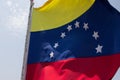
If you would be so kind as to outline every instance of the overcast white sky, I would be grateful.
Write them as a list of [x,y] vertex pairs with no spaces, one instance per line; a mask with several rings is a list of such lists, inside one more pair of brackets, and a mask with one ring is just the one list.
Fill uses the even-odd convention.
[[[29,8],[29,0],[0,0],[0,80],[20,80],[22,67],[24,50],[25,37],[26,33],[27,24],[28,20]],[[35,0],[35,7],[37,7],[43,4],[43,3],[48,0]],[[113,5],[120,10],[120,0],[116,0],[118,2],[116,4],[114,0],[110,0]],[[114,79],[117,80],[119,79]]]
[[[27,25],[28,20],[29,8],[29,0],[0,0],[0,80],[20,80],[21,74],[22,64],[24,49],[25,38]],[[47,0],[39,0],[39,5],[43,5],[41,3],[45,2]],[[38,2],[38,0],[35,0],[35,2]],[[37,5],[35,4],[35,6],[39,6]]]

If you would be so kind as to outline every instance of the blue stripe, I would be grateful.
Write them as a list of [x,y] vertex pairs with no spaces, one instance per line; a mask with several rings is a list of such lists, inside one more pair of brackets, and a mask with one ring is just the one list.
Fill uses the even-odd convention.
[[[120,53],[120,14],[114,9],[106,2],[103,2],[103,0],[97,0],[93,6],[84,14],[75,20],[59,28],[51,30],[36,32],[31,32],[30,40],[30,44],[28,58],[28,64],[32,63],[43,62],[51,62],[65,59],[70,58],[75,58],[82,57],[80,58],[87,57],[92,57],[109,55],[117,53]],[[102,46],[103,46],[102,51],[101,53],[97,53],[96,49],[94,48],[97,48],[98,44]],[[99,37],[96,41],[94,37],[92,37],[94,31],[98,32]],[[88,23],[89,28],[86,32],[84,28],[83,29],[84,23]],[[78,21],[80,22],[80,28],[75,28],[75,24],[77,20]],[[61,39],[63,38],[60,37],[62,32],[65,32],[66,34],[65,38]],[[70,31],[67,30],[68,25],[72,25],[72,30]],[[57,42],[60,45],[56,48],[54,48],[54,44]],[[54,57],[52,58],[50,58],[50,53],[52,52],[54,53]]]

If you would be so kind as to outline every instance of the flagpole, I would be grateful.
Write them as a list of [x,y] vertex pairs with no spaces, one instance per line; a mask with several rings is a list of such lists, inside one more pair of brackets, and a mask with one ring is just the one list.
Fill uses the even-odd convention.
[[22,72],[21,76],[21,80],[25,80],[26,79],[26,75],[27,65],[28,51],[29,47],[30,35],[31,24],[32,16],[32,11],[34,3],[33,0],[30,0],[30,8],[29,12],[28,23],[26,35],[25,44],[24,54],[23,61]]

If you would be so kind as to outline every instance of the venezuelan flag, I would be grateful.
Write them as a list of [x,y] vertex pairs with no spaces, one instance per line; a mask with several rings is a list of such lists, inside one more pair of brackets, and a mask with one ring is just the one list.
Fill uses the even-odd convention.
[[107,0],[49,0],[46,4],[39,8],[34,8],[32,14],[32,22],[30,40],[28,56],[27,64],[26,79],[27,80],[111,80],[114,75],[119,67],[120,67],[120,13],[115,10],[109,3]]

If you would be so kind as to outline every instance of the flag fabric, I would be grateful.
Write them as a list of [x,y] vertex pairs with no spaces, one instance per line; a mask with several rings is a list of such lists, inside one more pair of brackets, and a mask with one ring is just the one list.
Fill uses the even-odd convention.
[[109,3],[107,0],[48,0],[48,2],[43,6],[39,8],[34,8],[32,14],[32,22],[30,39],[28,55],[27,63],[26,80],[111,80],[119,67],[120,67],[120,13],[113,8]]

